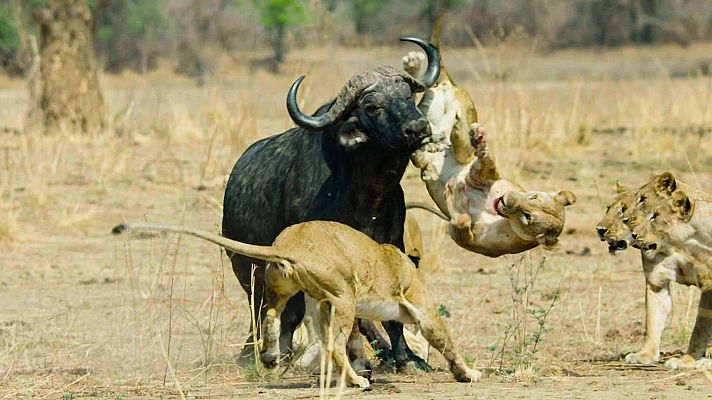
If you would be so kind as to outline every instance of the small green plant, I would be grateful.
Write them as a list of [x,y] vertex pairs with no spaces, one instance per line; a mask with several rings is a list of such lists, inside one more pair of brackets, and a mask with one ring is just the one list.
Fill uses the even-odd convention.
[[476,366],[478,362],[478,358],[471,356],[465,356],[464,359],[467,365],[473,368],[476,367]]
[[244,368],[244,375],[245,379],[252,381],[259,380],[265,376],[267,372],[266,368],[262,364],[258,358]]
[[63,394],[61,398],[63,400],[75,400],[75,394],[73,393],[65,393],[67,394]]
[[[535,304],[532,299],[538,273],[545,267],[546,258],[542,257],[539,263],[533,264],[529,258],[522,257],[516,261],[508,264],[507,268],[510,284],[510,294],[512,302],[511,320],[506,323],[502,340],[486,347],[492,353],[490,362],[490,366],[498,360],[499,370],[503,370],[505,363],[510,364],[516,376],[524,376],[531,377],[535,370],[532,364],[533,359],[538,350],[538,346],[546,334],[551,333],[552,329],[547,324],[548,316],[559,298],[560,282],[548,305],[544,307]],[[514,358],[506,361],[505,354],[514,354]]]
[[374,349],[374,355],[380,359],[381,358],[384,356],[385,356],[385,350],[381,348],[377,348],[378,341],[376,340],[374,340],[370,342],[371,347]]

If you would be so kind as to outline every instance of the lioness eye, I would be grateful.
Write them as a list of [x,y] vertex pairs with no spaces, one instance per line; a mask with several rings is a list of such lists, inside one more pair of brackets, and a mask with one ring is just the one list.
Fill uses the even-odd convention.
[[638,203],[642,203],[645,202],[646,198],[646,197],[641,195],[638,200]]
[[659,215],[659,213],[655,212],[650,216],[650,220],[655,220]]
[[527,213],[526,213],[523,214],[523,215],[528,224],[529,223],[531,222],[531,215]]

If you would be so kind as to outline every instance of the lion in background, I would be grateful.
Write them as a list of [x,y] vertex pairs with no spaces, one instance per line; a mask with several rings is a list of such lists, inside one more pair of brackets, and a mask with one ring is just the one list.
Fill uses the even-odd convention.
[[624,360],[628,363],[652,364],[659,361],[661,338],[672,308],[672,299],[669,286],[671,282],[700,288],[702,292],[696,321],[687,350],[682,358],[674,357],[666,361],[665,366],[672,369],[685,368],[712,368],[712,361],[704,357],[712,332],[712,207],[709,203],[711,197],[700,190],[676,180],[672,174],[666,173],[652,176],[650,180],[636,190],[617,185],[617,193],[612,203],[607,207],[606,214],[596,227],[600,240],[608,242],[611,253],[625,249],[630,245],[641,250],[642,264],[646,281],[646,329],[644,345],[638,352],[627,354]]

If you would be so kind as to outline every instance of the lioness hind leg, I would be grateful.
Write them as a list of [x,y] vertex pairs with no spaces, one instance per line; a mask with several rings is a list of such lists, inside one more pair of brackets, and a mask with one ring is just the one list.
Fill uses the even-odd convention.
[[[421,327],[423,336],[435,349],[439,351],[448,362],[449,369],[457,381],[464,382],[478,382],[482,374],[475,369],[469,367],[456,349],[453,343],[450,335],[444,322],[438,313],[437,308],[429,298],[425,290],[424,284],[418,280],[411,285],[406,296],[407,299],[410,303],[410,307],[406,307],[410,312],[412,317],[417,320]],[[412,307],[420,311],[416,312]]]
[[355,386],[363,388],[368,388],[370,384],[368,379],[360,376],[351,367],[347,353],[347,342],[350,336],[355,320],[355,303],[343,301],[324,305],[326,308],[322,314],[322,334],[324,338],[323,350],[324,354],[329,354],[329,340],[332,344],[331,355],[339,375],[344,371],[347,386]]
[[265,280],[266,286],[264,299],[266,306],[266,310],[262,324],[262,336],[263,342],[260,354],[260,358],[264,365],[269,368],[273,368],[277,365],[280,354],[281,315],[291,297],[298,293],[300,289],[292,279],[290,275],[285,275],[275,265],[268,264],[265,273]]
[[708,369],[712,368],[712,360],[704,357],[709,343],[712,336],[712,291],[702,292],[695,325],[692,332],[686,355],[679,359],[673,358],[667,361],[665,365],[671,369],[685,369],[689,368],[700,369]]

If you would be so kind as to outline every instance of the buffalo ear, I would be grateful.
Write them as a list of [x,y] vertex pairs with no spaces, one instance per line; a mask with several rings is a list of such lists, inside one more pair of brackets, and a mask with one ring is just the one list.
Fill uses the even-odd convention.
[[673,211],[685,222],[689,222],[694,212],[694,202],[687,196],[685,192],[681,191],[678,191],[673,194],[671,201],[671,206]]
[[658,195],[665,196],[670,196],[677,188],[676,180],[674,176],[669,172],[665,172],[658,176],[656,184],[655,189]]
[[357,122],[356,118],[350,118],[350,119],[342,123],[337,132],[337,138],[340,145],[345,148],[351,150],[358,148],[363,144],[368,141],[368,136],[358,129],[356,122]]
[[568,191],[561,191],[556,194],[555,199],[556,201],[560,203],[564,206],[568,206],[573,204],[576,202],[576,198],[574,194],[572,192]]

